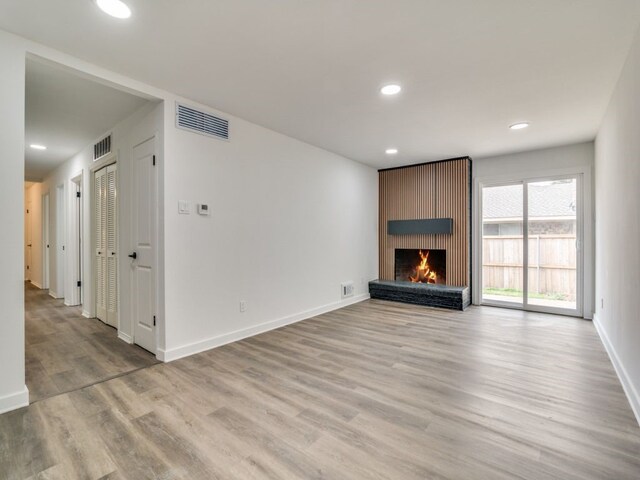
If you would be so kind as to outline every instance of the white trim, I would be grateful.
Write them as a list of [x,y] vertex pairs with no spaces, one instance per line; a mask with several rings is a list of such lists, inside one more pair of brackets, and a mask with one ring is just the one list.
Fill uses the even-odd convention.
[[95,318],[91,316],[90,312],[86,311],[88,310],[83,310],[81,315],[84,317],[89,319],[90,318]]
[[0,397],[0,414],[21,408],[29,405],[29,392],[27,386],[25,385],[22,390]]
[[133,344],[133,338],[129,335],[121,331],[118,331],[118,338],[123,341],[129,344]]
[[607,334],[605,329],[599,320],[597,314],[593,314],[593,323],[607,352],[609,357],[623,388],[639,426],[640,426],[640,396],[627,372]]
[[363,294],[344,300],[325,305],[320,307],[282,318],[266,322],[261,324],[214,337],[168,350],[158,349],[156,357],[159,361],[168,362],[218,347],[279,328],[281,327],[301,321],[369,299],[371,295],[367,294]]
[[58,296],[57,293],[56,293],[50,289],[49,292],[49,296],[57,300],[62,298]]
[[42,290],[43,288],[38,282],[31,280],[30,283],[39,289]]

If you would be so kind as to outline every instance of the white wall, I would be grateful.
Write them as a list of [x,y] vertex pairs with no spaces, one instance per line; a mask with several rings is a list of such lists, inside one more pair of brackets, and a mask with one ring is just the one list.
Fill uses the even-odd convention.
[[[583,177],[584,213],[584,242],[583,251],[584,261],[583,314],[584,318],[592,318],[594,309],[594,249],[594,209],[593,188],[594,142],[588,142],[570,145],[486,158],[473,159],[473,197],[474,201],[473,230],[474,285],[480,285],[479,277],[480,265],[479,247],[481,242],[481,223],[479,219],[481,214],[478,209],[481,193],[480,184],[486,184],[514,181],[558,175],[576,174],[581,173]],[[479,288],[474,288],[474,304],[479,302]]]
[[[354,280],[356,300],[368,296],[368,281],[377,277],[377,172],[373,169],[236,118],[221,114],[230,120],[230,141],[226,142],[176,129],[171,125],[166,125],[165,204],[165,272],[166,344],[163,349],[167,360],[217,345],[346,304],[341,302],[340,282]],[[203,218],[193,212],[197,203],[209,203],[212,215]],[[192,215],[178,215],[178,200],[191,201]],[[175,106],[167,102],[170,109],[164,117],[173,123]],[[240,313],[239,300],[247,301],[247,312]]]
[[0,77],[0,102],[3,114],[0,118],[0,202],[4,207],[0,216],[2,226],[0,233],[0,302],[2,309],[0,319],[0,412],[20,407],[28,403],[28,392],[25,385],[24,362],[24,118],[25,56],[19,39],[0,31],[0,63],[2,70]]
[[[586,167],[593,168],[594,162],[594,142],[588,142],[498,156],[473,159],[473,178],[488,179],[501,178],[507,176],[518,176],[523,179],[548,174],[548,172],[561,171]],[[522,132],[513,132],[517,135]]]
[[640,290],[640,110],[640,31],[635,39],[619,81],[608,108],[596,140],[596,324],[624,386],[637,418],[640,423],[640,310],[638,306],[638,297]]
[[[0,149],[0,199],[17,207],[24,202],[24,61],[27,53],[53,61],[164,101],[164,141],[158,146],[160,238],[158,324],[160,358],[171,359],[281,325],[367,297],[367,281],[377,277],[377,172],[373,169],[225,114],[231,123],[231,142],[223,142],[174,128],[175,102],[182,98],[0,30],[0,62],[4,67],[0,82],[0,95],[4,111]],[[3,213],[4,224],[0,244],[5,254],[0,261],[0,297],[4,312],[0,329],[0,408],[13,409],[27,401],[24,383],[23,237],[24,219],[22,208]],[[177,200],[209,203],[213,212],[209,218],[177,215]],[[354,299],[343,302],[340,297],[340,282],[353,280],[357,289]],[[247,301],[247,312],[239,313],[239,300]],[[52,198],[51,212],[55,212]]]

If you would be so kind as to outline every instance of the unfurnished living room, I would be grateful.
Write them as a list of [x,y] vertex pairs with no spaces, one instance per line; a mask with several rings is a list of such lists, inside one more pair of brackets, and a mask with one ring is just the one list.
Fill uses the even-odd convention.
[[0,0],[0,198],[3,202],[0,273],[0,479],[580,479],[640,479],[640,311],[634,300],[640,291],[640,3],[636,0],[321,0],[154,0]]

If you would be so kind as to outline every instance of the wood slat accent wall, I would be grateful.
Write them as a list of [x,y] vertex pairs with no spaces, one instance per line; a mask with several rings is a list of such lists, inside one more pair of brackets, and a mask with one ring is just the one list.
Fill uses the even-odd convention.
[[[381,280],[394,280],[394,261],[396,248],[422,248],[445,249],[447,261],[447,285],[470,286],[470,174],[471,160],[466,158],[379,171],[379,276]],[[387,235],[387,221],[395,220],[426,219],[427,218],[453,218],[453,235]]]

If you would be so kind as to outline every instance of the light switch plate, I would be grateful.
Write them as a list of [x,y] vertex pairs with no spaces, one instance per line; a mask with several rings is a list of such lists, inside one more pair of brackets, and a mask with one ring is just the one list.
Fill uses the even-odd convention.
[[190,214],[190,206],[188,201],[179,201],[178,204],[179,214]]

